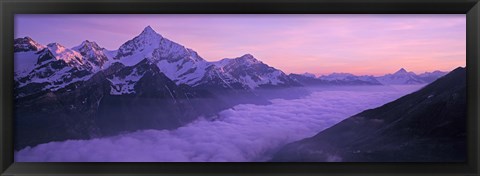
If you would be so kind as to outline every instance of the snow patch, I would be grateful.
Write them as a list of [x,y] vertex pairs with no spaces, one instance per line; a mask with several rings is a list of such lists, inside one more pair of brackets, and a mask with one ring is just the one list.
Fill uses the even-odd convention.
[[136,69],[133,69],[132,73],[128,75],[123,78],[118,76],[114,76],[112,79],[106,78],[112,83],[111,86],[110,95],[114,95],[134,94],[135,90],[134,87],[137,82],[143,77],[143,74],[138,74]]
[[52,43],[47,45],[49,50],[54,56],[57,60],[63,60],[67,63],[72,66],[76,66],[76,67],[80,66],[84,64],[81,59],[84,57],[79,53],[79,52],[65,48],[65,47],[57,43]]

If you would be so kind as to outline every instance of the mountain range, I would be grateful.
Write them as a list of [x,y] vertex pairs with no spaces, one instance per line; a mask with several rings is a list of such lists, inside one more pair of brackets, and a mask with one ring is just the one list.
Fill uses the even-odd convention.
[[438,71],[430,72],[426,72],[418,75],[413,72],[409,72],[402,68],[396,72],[392,74],[388,74],[381,76],[377,76],[365,75],[359,76],[348,73],[333,73],[328,75],[324,75],[317,77],[314,75],[309,73],[299,74],[289,74],[290,77],[303,85],[403,85],[422,84],[426,84],[430,83],[443,76],[447,74],[447,72]]
[[[69,84],[87,80],[95,74],[109,67],[114,63],[118,63],[128,67],[134,67],[145,59],[160,69],[163,74],[178,85],[183,84],[193,87],[203,87],[225,89],[253,89],[261,87],[287,87],[300,85],[283,72],[260,61],[250,54],[246,54],[237,58],[230,59],[226,58],[216,62],[209,62],[205,60],[192,50],[161,36],[148,26],[139,35],[120,46],[119,50],[111,51],[101,48],[97,43],[86,40],[80,45],[69,49],[57,43],[52,43],[45,46],[38,43],[28,37],[15,39],[15,73],[17,93],[17,98],[48,90],[53,91],[63,88]],[[134,94],[133,86],[142,75],[128,75],[130,76],[112,79],[113,94]]]
[[[178,85],[183,84],[194,87],[229,89],[251,89],[270,87],[285,87],[316,84],[353,85],[409,84],[423,84],[430,83],[447,73],[439,71],[429,72],[417,75],[402,68],[397,72],[378,77],[370,76],[358,76],[347,73],[334,73],[317,77],[307,74],[293,74],[287,75],[282,71],[260,61],[250,54],[246,54],[237,58],[228,58],[213,62],[209,62],[205,60],[192,50],[161,36],[148,25],[139,35],[120,46],[118,50],[110,51],[100,47],[97,43],[87,40],[78,46],[69,49],[58,43],[51,43],[45,46],[38,43],[29,37],[14,39],[15,63],[16,97],[21,97],[48,90],[53,91],[63,88],[69,84],[85,81],[95,74],[109,67],[114,63],[119,63],[125,66],[134,66],[145,59],[159,68],[163,74]],[[112,91],[113,94],[134,94],[132,87],[141,75],[119,79],[111,86],[117,91]]]
[[206,61],[195,51],[162,36],[147,26],[139,35],[121,45],[117,50],[108,50],[91,41],[86,40],[76,47],[68,48],[58,43],[40,44],[28,37],[14,39],[15,109],[16,137],[15,148],[18,149],[46,142],[70,139],[85,139],[102,136],[115,135],[123,132],[144,129],[173,129],[186,124],[201,116],[210,116],[224,109],[243,103],[266,104],[271,97],[260,94],[257,90],[267,89],[269,93],[280,88],[297,87],[314,84],[337,85],[421,84],[431,82],[445,74],[438,71],[418,75],[404,70],[381,77],[365,76],[356,76],[351,74],[339,73],[318,77],[307,74],[287,74],[260,61],[249,53],[236,58],[227,58],[212,62]]

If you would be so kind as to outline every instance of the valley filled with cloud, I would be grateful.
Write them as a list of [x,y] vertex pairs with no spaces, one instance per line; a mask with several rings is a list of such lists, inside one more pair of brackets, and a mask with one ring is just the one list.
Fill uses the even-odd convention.
[[332,87],[307,87],[312,90],[312,94],[296,99],[276,99],[270,100],[271,104],[265,105],[242,104],[218,113],[216,117],[209,117],[201,118],[185,126],[172,130],[143,130],[114,136],[87,140],[69,140],[58,142],[51,142],[23,149],[15,153],[15,162],[35,162],[39,161],[54,162],[87,162],[91,161],[100,162],[162,162],[179,161],[202,162],[231,161],[235,162],[258,161],[268,161],[270,156],[286,144],[311,136],[361,111],[377,107],[394,100],[402,96],[420,89],[424,85],[405,85],[403,86],[354,86]]

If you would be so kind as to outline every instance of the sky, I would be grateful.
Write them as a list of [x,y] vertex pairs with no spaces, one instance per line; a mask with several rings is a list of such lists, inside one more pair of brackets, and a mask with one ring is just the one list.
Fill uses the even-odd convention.
[[457,67],[466,65],[466,14],[418,15],[339,15],[317,14],[278,15],[242,14],[237,15],[229,14],[196,14],[192,15],[182,14],[135,15],[67,14],[20,14],[15,16],[15,38],[28,36],[42,44],[56,42],[68,47],[75,47],[85,40],[95,41],[102,47],[111,50],[116,50],[124,43],[138,35],[146,26],[150,26],[164,37],[197,51],[202,58],[209,61],[215,61],[225,58],[235,58],[248,53],[265,63],[288,73],[303,73],[307,72],[319,75],[342,72],[360,75],[381,75],[394,72],[402,68],[418,73],[435,70],[450,71]]

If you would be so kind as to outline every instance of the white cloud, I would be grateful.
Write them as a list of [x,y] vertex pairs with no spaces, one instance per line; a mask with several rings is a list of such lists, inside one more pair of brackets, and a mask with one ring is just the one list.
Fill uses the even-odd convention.
[[311,136],[333,125],[350,116],[370,108],[374,108],[398,98],[421,87],[418,86],[374,87],[368,86],[366,87],[353,87],[337,89],[318,89],[310,95],[299,99],[288,100],[280,99],[274,99],[270,105],[257,105],[247,104],[239,105],[219,113],[218,119],[214,121],[200,119],[186,126],[173,130],[145,130],[111,137],[86,140],[72,140],[42,144],[32,148],[29,147],[15,153],[16,162],[38,161],[57,162],[65,161],[70,162],[131,162],[191,161],[195,162],[208,161],[263,161],[268,160],[270,155],[285,144]]

